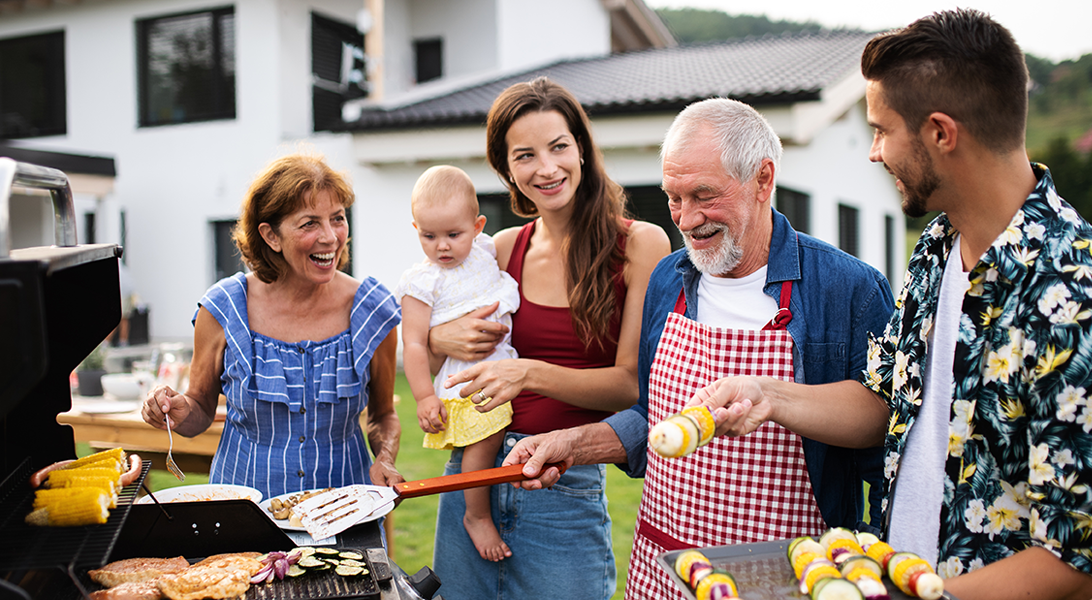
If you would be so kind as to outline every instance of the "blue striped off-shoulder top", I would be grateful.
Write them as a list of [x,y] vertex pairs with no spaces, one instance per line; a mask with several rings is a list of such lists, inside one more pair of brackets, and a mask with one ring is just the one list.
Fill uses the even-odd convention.
[[266,498],[302,490],[371,482],[368,473],[372,461],[358,418],[368,402],[369,363],[376,349],[400,321],[400,308],[389,290],[372,277],[365,278],[354,295],[349,329],[325,340],[288,343],[251,331],[247,311],[247,280],[242,272],[217,282],[199,301],[223,327],[227,344],[224,356],[222,390],[227,399],[227,416],[224,431],[211,465],[210,482],[246,485],[260,490]]

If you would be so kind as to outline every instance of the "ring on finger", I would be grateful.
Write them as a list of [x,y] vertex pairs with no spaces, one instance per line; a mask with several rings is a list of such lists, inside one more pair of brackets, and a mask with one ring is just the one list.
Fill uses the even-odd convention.
[[484,393],[484,389],[480,389],[476,394],[480,401],[483,402],[487,402],[487,401],[492,398],[488,398]]

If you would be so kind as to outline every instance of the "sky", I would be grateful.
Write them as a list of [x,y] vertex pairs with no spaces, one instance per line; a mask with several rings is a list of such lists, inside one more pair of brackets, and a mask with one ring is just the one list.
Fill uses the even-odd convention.
[[1024,52],[1057,62],[1092,53],[1092,0],[983,0],[964,2],[954,2],[942,0],[836,0],[832,1],[810,0],[772,0],[760,3],[737,0],[644,0],[650,8],[679,8],[688,7],[721,10],[730,14],[765,15],[772,20],[813,21],[830,28],[847,27],[869,30],[884,30],[903,26],[932,12],[960,7],[974,8],[990,14],[995,20],[1009,29]]

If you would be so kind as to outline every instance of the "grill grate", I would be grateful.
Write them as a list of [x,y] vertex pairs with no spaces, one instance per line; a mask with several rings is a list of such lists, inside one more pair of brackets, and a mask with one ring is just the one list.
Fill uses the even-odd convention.
[[[330,600],[344,599],[377,600],[381,597],[376,580],[378,573],[375,565],[366,555],[366,560],[369,565],[369,575],[348,578],[342,577],[331,571],[316,573],[308,573],[299,577],[258,584],[252,584],[246,593],[239,597],[239,600],[313,600],[317,599]],[[97,590],[101,587],[92,581],[84,570],[79,576],[80,583],[88,590]],[[352,548],[339,548],[343,550],[357,550]]]
[[350,578],[345,578],[331,572],[304,575],[270,583],[253,585],[242,597],[246,600],[288,600],[321,598],[326,599],[355,598],[370,599],[379,597],[379,591],[374,578],[374,566],[369,566],[369,575]]
[[80,568],[95,568],[105,564],[113,550],[139,489],[151,466],[150,461],[143,461],[142,471],[137,481],[123,489],[119,496],[117,508],[111,509],[107,524],[80,527],[37,527],[26,525],[22,519],[33,509],[33,491],[27,483],[33,472],[29,456],[0,485],[0,537],[4,542],[0,547],[0,571],[19,571],[57,567]]

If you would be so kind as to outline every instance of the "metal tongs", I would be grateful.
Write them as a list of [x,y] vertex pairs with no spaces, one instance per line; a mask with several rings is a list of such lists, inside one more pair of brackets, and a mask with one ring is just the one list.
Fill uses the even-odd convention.
[[[527,480],[522,471],[523,463],[508,466],[401,483],[392,487],[359,484],[351,485],[320,493],[301,502],[293,509],[300,517],[302,526],[314,539],[321,539],[338,534],[352,526],[368,520],[394,502],[403,499],[471,488]],[[562,474],[566,469],[565,464],[549,463],[543,468],[557,467]]]

